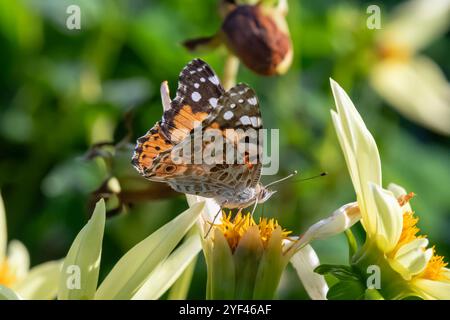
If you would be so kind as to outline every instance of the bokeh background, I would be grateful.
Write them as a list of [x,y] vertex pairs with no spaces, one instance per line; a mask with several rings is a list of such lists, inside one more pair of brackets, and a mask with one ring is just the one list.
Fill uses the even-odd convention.
[[[9,239],[17,238],[24,242],[30,252],[32,265],[64,256],[77,233],[87,221],[93,198],[103,195],[108,197],[112,217],[107,221],[102,259],[101,276],[132,246],[187,207],[185,198],[138,177],[129,164],[131,150],[127,144],[143,134],[160,118],[162,110],[159,93],[159,84],[166,79],[174,93],[178,74],[187,62],[198,55],[222,75],[225,49],[192,55],[180,45],[186,39],[215,33],[221,24],[216,0],[166,0],[162,1],[76,0],[0,0],[0,187],[7,211]],[[370,84],[369,75],[376,62],[375,39],[379,31],[366,28],[366,7],[371,4],[380,5],[383,23],[387,22],[398,1],[290,1],[288,20],[295,52],[292,66],[286,75],[275,77],[260,77],[241,66],[237,80],[250,84],[259,95],[265,128],[280,128],[280,171],[277,177],[262,177],[267,182],[298,169],[304,178],[326,170],[329,176],[305,182],[287,182],[278,186],[279,192],[255,213],[276,217],[283,226],[297,234],[341,205],[354,200],[354,191],[331,123],[330,110],[333,106],[328,80],[331,76],[347,90],[376,140],[381,154],[384,183],[395,182],[416,193],[413,206],[420,217],[419,226],[442,255],[450,257],[450,145],[447,137],[409,121],[380,96]],[[347,263],[346,237],[341,235],[313,243],[323,263]],[[438,65],[448,78],[450,67],[448,54],[450,47],[447,33],[437,38],[421,51]],[[289,267],[280,285],[279,298],[302,299],[307,297],[293,269]],[[200,299],[205,296],[205,262],[199,257],[189,298]],[[81,30],[67,30],[66,25],[66,9],[72,3],[81,7]],[[106,146],[92,150],[92,145],[104,142],[118,144],[117,148]],[[112,174],[119,180],[122,196],[114,180],[104,183]]]

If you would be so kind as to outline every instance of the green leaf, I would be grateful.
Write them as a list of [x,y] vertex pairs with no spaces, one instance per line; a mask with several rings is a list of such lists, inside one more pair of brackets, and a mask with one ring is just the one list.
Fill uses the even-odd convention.
[[327,294],[327,299],[332,300],[360,300],[364,298],[365,292],[365,288],[361,282],[357,281],[341,281],[330,287],[330,288]]
[[97,287],[102,248],[102,244],[105,222],[105,203],[103,199],[97,203],[91,218],[79,233],[72,244],[64,261],[60,277],[60,281],[58,295],[58,300],[70,300],[93,299]]
[[[183,272],[174,283],[171,288],[168,294],[167,300],[185,300],[188,294],[192,280],[198,258],[198,256],[195,256]],[[198,227],[194,226],[188,233],[186,237],[190,237],[192,235],[198,235]]]
[[354,272],[350,266],[340,265],[333,265],[323,264],[319,266],[314,270],[317,273],[322,274],[320,275],[330,274],[336,277],[337,279],[342,280],[348,280],[353,281],[351,280],[359,281],[360,277]]
[[374,289],[366,289],[365,294],[365,300],[384,300],[384,298],[380,293],[378,290]]
[[118,262],[107,276],[98,289],[95,299],[131,299],[141,287],[149,276],[155,269],[160,264],[165,260],[197,220],[204,206],[204,201],[193,206],[160,228],[148,237],[139,243],[126,253]]
[[356,240],[352,231],[350,230],[352,229],[347,229],[345,232],[349,248],[349,262],[353,261],[352,260],[352,258],[357,251],[358,250],[358,246]]
[[282,231],[280,227],[277,227],[272,234],[269,240],[269,242],[265,250],[261,259],[256,277],[255,285],[253,293],[253,299],[257,300],[264,299],[273,299],[279,284],[282,273],[284,269],[289,261],[286,256],[283,255],[282,236]]
[[168,295],[167,300],[186,300],[190,287],[195,269],[197,263],[198,257],[195,257],[190,263],[181,275],[172,286],[170,290]]
[[236,275],[236,283],[234,299],[252,299],[256,282],[256,276],[264,250],[259,231],[258,226],[251,226],[246,232],[240,240],[238,245],[233,255]]
[[20,296],[15,292],[11,289],[4,286],[0,285],[0,300],[21,300]]
[[209,260],[208,265],[208,281],[209,281],[207,289],[207,298],[215,300],[220,299],[233,299],[235,296],[236,272],[232,253],[228,243],[221,231],[215,228],[213,240],[207,240],[210,241],[214,241],[213,245],[210,248],[210,252],[206,258]]
[[155,300],[159,298],[167,291],[186,269],[195,258],[201,249],[201,242],[198,234],[193,234],[186,239],[167,259],[154,270],[138,291],[132,298],[134,300]]

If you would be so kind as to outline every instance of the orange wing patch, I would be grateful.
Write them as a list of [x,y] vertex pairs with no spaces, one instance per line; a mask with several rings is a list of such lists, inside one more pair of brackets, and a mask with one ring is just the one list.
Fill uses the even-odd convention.
[[158,122],[146,135],[138,139],[134,154],[132,159],[132,163],[139,172],[143,174],[146,169],[151,167],[155,158],[162,152],[167,150],[173,147],[171,143],[164,138],[160,130],[160,125]]
[[171,141],[177,143],[181,142],[185,138],[190,134],[191,130],[200,125],[203,120],[209,115],[205,112],[193,112],[192,107],[188,105],[184,105],[178,110],[177,110],[172,119],[167,119],[169,122],[169,133]]

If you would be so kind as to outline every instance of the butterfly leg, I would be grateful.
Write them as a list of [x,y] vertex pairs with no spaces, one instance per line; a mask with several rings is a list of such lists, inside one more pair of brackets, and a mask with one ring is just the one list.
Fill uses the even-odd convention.
[[212,228],[214,225],[215,221],[221,212],[222,211],[222,207],[220,207],[218,211],[215,215],[207,232],[204,237],[206,239],[210,232],[211,232]]
[[258,204],[258,199],[256,199],[252,210],[251,212],[251,216],[253,219],[253,215],[255,211]]

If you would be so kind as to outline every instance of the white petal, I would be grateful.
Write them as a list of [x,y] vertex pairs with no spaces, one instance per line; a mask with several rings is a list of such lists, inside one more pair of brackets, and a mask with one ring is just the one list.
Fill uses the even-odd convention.
[[0,195],[0,264],[2,263],[6,255],[7,241],[7,231],[6,218],[6,214],[3,201],[1,194]]
[[[403,196],[407,194],[406,190],[402,187],[396,184],[392,183],[391,182],[388,186],[388,190],[392,192],[397,199],[401,196]],[[402,206],[402,208],[404,211],[405,212],[412,212],[412,209],[409,203],[409,201]]]
[[417,56],[405,62],[390,59],[379,63],[373,68],[371,76],[371,83],[376,91],[404,116],[417,123],[441,134],[450,135],[450,87],[443,73],[437,65],[429,58],[422,56]]
[[412,51],[416,51],[427,46],[430,42],[446,32],[449,22],[450,0],[413,0],[405,2],[398,6],[390,18],[389,22],[380,31],[380,42],[395,45],[398,47],[408,49]]
[[293,255],[290,261],[296,270],[299,277],[306,291],[312,300],[326,300],[326,296],[328,291],[328,286],[323,276],[316,273],[314,271],[315,268],[320,265],[320,263],[317,255],[313,249],[310,245],[303,246],[303,248]]
[[381,186],[381,164],[377,146],[374,139],[366,127],[361,117],[349,97],[345,92],[334,80],[330,79],[331,86],[336,105],[337,113],[332,111],[332,117],[335,128],[349,171],[361,211],[363,225],[369,234],[374,234],[376,230],[375,226],[376,218],[372,215],[370,206],[367,202],[367,198],[370,191],[368,185],[368,181]]
[[55,298],[58,290],[62,261],[51,261],[36,266],[32,268],[24,279],[19,283],[14,285],[13,288],[15,292],[25,299],[34,300],[49,300]]
[[[200,228],[205,235],[208,231],[211,225],[210,223],[219,224],[221,223],[221,218],[222,218],[221,214],[217,215],[221,209],[217,202],[211,198],[206,198],[198,196],[186,194],[187,201],[190,207],[191,207],[197,203],[204,202],[204,208],[201,213],[202,219],[199,219],[198,222]],[[208,237],[212,235],[210,234]]]
[[383,252],[388,253],[392,251],[396,246],[400,238],[403,226],[403,212],[397,200],[391,192],[383,189],[379,186],[371,183],[368,183],[372,192],[373,206],[372,205],[373,210],[372,214],[376,216],[376,235],[374,238],[378,246]]
[[353,202],[345,205],[334,211],[330,217],[321,220],[310,227],[299,240],[294,243],[293,245],[295,249],[301,248],[312,241],[318,239],[323,239],[343,232],[348,229],[360,220],[361,216],[357,202]]
[[440,281],[424,279],[420,279],[413,280],[412,284],[416,292],[425,299],[436,300],[450,300],[450,280],[446,281]]
[[27,275],[29,268],[30,261],[29,260],[29,254],[26,248],[20,241],[16,240],[12,240],[9,244],[8,249],[7,259],[9,267],[10,267],[12,272],[14,273],[16,278],[19,282]]
[[7,287],[0,285],[0,301],[3,300],[22,300],[22,298],[15,292],[11,289]]
[[433,250],[431,249],[425,250],[428,244],[428,239],[416,239],[402,246],[396,253],[394,257],[394,261],[390,260],[389,262],[394,269],[402,275],[405,280],[410,280],[413,276],[418,274],[424,271],[427,265],[433,254]]

